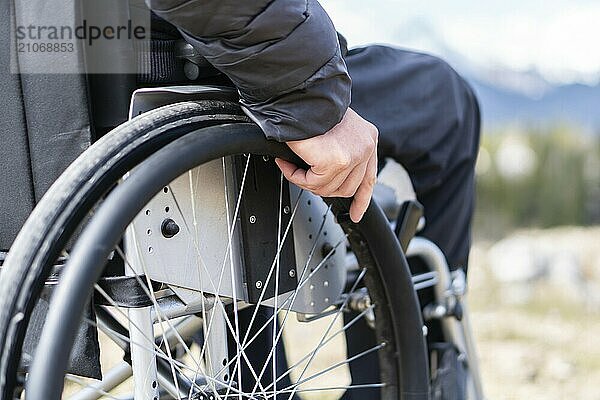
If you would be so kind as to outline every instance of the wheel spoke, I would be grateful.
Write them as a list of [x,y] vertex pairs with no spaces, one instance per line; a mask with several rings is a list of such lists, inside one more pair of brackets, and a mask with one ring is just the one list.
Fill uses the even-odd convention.
[[[173,357],[164,352],[155,342],[155,338],[149,338],[139,326],[130,320],[126,312],[122,310],[122,307],[117,304],[98,284],[95,284],[95,289],[106,299],[116,312],[128,320],[129,324],[139,331],[141,333],[148,343],[153,343],[153,350],[141,343],[134,341],[127,337],[122,336],[117,332],[112,332],[122,340],[126,341],[131,345],[133,344],[149,351],[153,351],[154,355],[162,358],[169,363],[177,370],[176,361]],[[96,323],[87,319],[83,319],[95,326],[97,326]],[[163,337],[163,342],[167,345],[164,347],[168,348],[168,342]],[[174,328],[173,333],[177,336],[178,334]],[[181,365],[185,365],[180,363]]]
[[[371,305],[360,313],[354,317],[354,318],[341,328],[328,337],[319,347],[319,349],[323,347],[333,340],[336,337],[342,333],[344,333],[358,321],[363,318],[366,314],[375,308],[375,305]],[[304,361],[310,357],[312,352],[310,351],[302,357],[302,358],[292,365],[287,368],[289,369],[277,378],[277,383],[286,376],[287,376],[296,368],[301,365],[303,361]],[[269,386],[267,389],[271,388]]]
[[[175,368],[173,363],[170,361],[174,358],[171,355],[163,324],[163,320],[161,316],[161,309],[152,290],[148,289],[152,287],[147,268],[147,267],[141,255],[137,258],[141,260],[141,265],[147,282],[143,282],[139,276],[134,273],[134,278],[140,285],[147,296],[152,301],[161,330],[163,340],[166,344],[167,356],[171,367],[174,385],[176,386],[177,392],[177,396],[179,396],[179,385],[174,372]],[[200,363],[194,358],[189,348],[177,330],[173,326],[167,316],[165,316],[164,321],[184,350],[194,362],[199,370],[201,367]],[[135,272],[125,253],[117,246],[116,250],[123,259],[126,265]],[[133,241],[136,247],[136,251],[140,254],[139,243],[135,238],[135,234],[132,230],[134,236]],[[214,384],[211,380],[210,384],[214,387]]]
[[[223,278],[226,262],[232,246],[232,238],[237,220],[238,215],[250,160],[250,154],[247,159],[241,186],[236,203],[235,210],[228,235],[228,244],[219,275],[219,281],[216,287],[214,282],[205,264],[200,262],[201,266],[205,271],[209,282],[215,294],[219,294]],[[182,210],[174,194],[173,190],[169,190],[174,201],[177,209],[183,220],[185,228],[191,238],[197,253],[200,254],[200,248],[195,238],[197,238],[192,233],[185,217],[185,214]],[[214,313],[211,313],[208,324],[204,332],[205,341],[201,350],[200,359],[204,356],[206,348],[207,339],[210,334],[211,328],[213,321]],[[238,348],[242,348],[239,342],[239,338],[231,324],[228,318],[225,318],[225,322],[235,341]],[[241,354],[247,362],[250,370],[256,379],[256,374],[245,353]],[[216,301],[217,305],[221,307],[224,314],[227,314],[222,302]],[[200,284],[201,295],[205,295]],[[206,321],[206,314],[204,314],[202,319]]]
[[[369,384],[361,384],[340,386],[324,387],[311,388],[303,389],[297,389],[295,393],[326,392],[331,391],[352,390],[372,388],[382,388],[386,386],[385,384],[381,383],[373,383]],[[260,395],[276,398],[275,391],[266,391]],[[281,389],[277,391],[277,394],[282,394],[291,393],[293,389],[289,389]],[[252,395],[249,393],[240,393],[245,397],[252,398]]]
[[[277,255],[277,261],[275,277],[274,309],[273,316],[275,317],[273,321],[272,342],[272,350],[274,353],[272,357],[272,375],[274,396],[276,399],[277,393],[276,381],[277,375],[276,363],[277,357],[277,344],[276,337],[278,336],[277,325],[278,305],[277,305],[279,294],[279,284],[280,262],[280,257]],[[282,208],[283,202],[283,174],[280,172],[279,202],[278,217],[278,231],[277,235],[278,243],[277,247],[281,249],[281,236],[282,216],[283,212]],[[269,357],[266,358],[265,362],[268,362]]]
[[[244,349],[258,312],[260,306],[263,301],[269,283],[270,283],[278,258],[279,260],[280,253],[291,227],[298,208],[300,199],[304,191],[300,191],[297,197],[296,203],[293,210],[289,221],[286,226],[280,245],[278,245],[277,252],[266,278],[252,315],[247,327],[247,331],[241,344],[238,343],[238,349]],[[260,386],[262,390],[262,387],[260,380],[264,372],[264,367],[262,372],[259,376],[253,375],[256,380],[255,387]],[[250,370],[253,370],[251,363],[247,361]],[[245,351],[241,351],[242,356],[245,356]],[[236,370],[234,366],[234,374]]]
[[[333,326],[336,321],[341,314],[344,310],[349,302],[350,296],[348,296],[344,301],[335,314],[326,331],[322,337],[317,347],[312,353],[308,361],[300,375],[297,382],[301,380],[315,356],[318,348],[322,345]],[[359,283],[362,279],[366,273],[366,269],[363,269],[357,278],[352,287],[350,291],[351,293],[355,291]],[[292,399],[295,392],[292,392],[288,398],[288,400]]]
[[336,363],[319,372],[312,375],[304,379],[298,381],[286,389],[291,389],[290,398],[297,392],[299,386],[311,380],[313,380],[324,374],[342,366],[348,364],[385,347],[386,343],[381,343],[373,347],[358,354],[347,359]]
[[[301,281],[306,273],[317,247],[318,239],[323,231],[326,220],[326,217],[331,208],[331,205],[323,216],[318,232],[315,236],[314,241],[306,262],[298,279]],[[267,358],[267,360],[272,357],[277,345],[280,341],[283,330],[286,324],[291,309],[299,292],[299,288],[298,286],[294,292],[293,292],[290,306],[286,309],[281,326],[276,338]],[[267,367],[267,362],[264,364],[259,377],[262,377]],[[273,324],[276,325],[277,311],[275,308],[274,316],[274,320]],[[295,209],[296,210],[299,204],[300,198],[298,198],[296,202]],[[257,388],[255,384],[252,394],[254,394]],[[278,258],[279,254],[275,257]]]
[[[339,241],[328,253],[307,277],[303,280],[299,284],[296,291],[287,296],[285,300],[281,303],[281,308],[286,307],[289,303],[293,303],[296,297],[295,295],[299,289],[305,286],[314,275],[323,267],[339,246],[345,243],[346,235],[344,235],[344,238]],[[276,317],[275,314],[267,319],[265,323],[262,327],[258,328],[257,332],[248,340],[242,348],[243,351],[252,344],[267,327]],[[228,364],[224,368],[229,367],[233,361],[231,359]]]
[[[129,337],[123,335],[113,330],[87,318],[83,318],[84,322],[101,330],[120,347],[119,341],[130,345],[135,344],[144,348],[145,350],[154,352],[156,356],[168,362],[172,362],[180,377],[186,381],[195,388],[203,392],[206,388],[199,385],[195,380],[191,380],[185,375],[184,370],[186,370],[192,373],[196,373],[197,369],[193,368],[178,360],[170,357],[160,348],[160,346],[154,343],[152,348],[148,347],[141,343],[132,341]],[[223,387],[228,386],[226,382],[221,381],[205,374],[203,377],[210,383],[217,384]],[[125,319],[127,316],[124,311],[120,310],[120,306],[116,305],[113,306]],[[233,388],[232,389],[237,393],[237,389]],[[110,301],[108,297],[107,301]]]
[[[228,179],[227,180],[225,159],[222,159],[222,163],[224,178],[225,190],[226,216],[228,223],[228,241],[225,259],[229,258],[230,262],[230,272],[233,295],[234,321],[235,327],[235,331],[234,335],[236,339],[237,352],[242,351],[239,345],[240,329],[238,311],[236,273],[233,260],[232,251],[232,240],[237,221],[237,217],[241,203],[242,193],[244,188],[251,157],[252,155],[248,154],[245,166],[238,198],[236,202],[233,220],[230,219],[229,210],[229,193],[227,185]],[[242,378],[241,361],[238,357],[236,361],[238,384],[241,390],[242,386]],[[226,398],[229,394],[229,387],[224,397]],[[233,381],[233,372],[230,381]],[[238,396],[241,400],[241,395]],[[221,370],[217,373],[220,374]]]

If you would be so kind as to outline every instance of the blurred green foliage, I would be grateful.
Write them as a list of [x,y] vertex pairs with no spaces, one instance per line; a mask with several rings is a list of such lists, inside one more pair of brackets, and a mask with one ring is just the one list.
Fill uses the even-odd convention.
[[594,136],[586,135],[568,126],[557,126],[551,129],[509,129],[483,134],[477,169],[477,204],[474,221],[474,233],[479,237],[494,239],[502,236],[512,229],[523,227],[549,227],[561,225],[591,225],[600,223],[600,135]]

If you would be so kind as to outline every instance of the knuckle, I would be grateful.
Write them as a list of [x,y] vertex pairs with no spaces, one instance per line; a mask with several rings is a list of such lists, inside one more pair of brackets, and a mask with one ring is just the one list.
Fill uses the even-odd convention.
[[350,164],[352,160],[351,155],[345,145],[340,145],[331,150],[332,151],[331,156],[331,164],[344,168]]
[[350,155],[346,153],[342,153],[337,155],[333,164],[336,168],[342,170],[348,168],[351,164],[352,161]]
[[377,138],[372,136],[373,135],[370,135],[365,138],[364,150],[363,153],[366,157],[370,157],[372,153],[376,151],[378,140],[377,142]]
[[377,180],[376,176],[371,176],[373,177],[369,177],[366,182],[369,187],[373,188],[375,185]]

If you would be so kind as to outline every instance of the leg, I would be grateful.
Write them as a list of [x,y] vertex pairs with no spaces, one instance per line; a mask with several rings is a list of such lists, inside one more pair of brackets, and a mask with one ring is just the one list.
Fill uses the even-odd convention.
[[383,46],[370,46],[365,48],[351,50],[346,60],[353,82],[352,107],[365,118],[376,125],[380,132],[379,156],[393,158],[407,169],[419,200],[424,205],[427,225],[422,235],[434,241],[444,252],[452,269],[462,267],[466,269],[470,243],[471,230],[470,226],[474,203],[474,166],[478,150],[480,123],[478,104],[472,91],[462,78],[444,62],[432,56]]
[[[423,54],[381,46],[371,46],[366,48],[351,50],[346,60],[353,82],[352,107],[362,116],[377,126],[380,133],[379,158],[391,157],[404,166],[409,174],[418,199],[424,206],[427,223],[422,235],[433,241],[442,249],[452,268],[466,268],[470,244],[470,229],[474,203],[474,166],[478,149],[480,121],[478,104],[472,91],[462,78],[445,63],[437,58]],[[377,374],[376,363],[371,361],[368,365],[364,362],[359,365],[350,365],[353,383],[369,380],[373,373]],[[365,324],[347,340],[348,353],[353,354],[361,350],[361,342],[373,336],[372,332]],[[440,326],[429,326],[428,342],[443,341]],[[432,293],[419,293],[422,304],[426,304],[431,300]],[[411,269],[418,270],[415,260],[411,260]],[[347,393],[345,399],[352,399],[351,393]],[[352,340],[356,334],[361,340]]]

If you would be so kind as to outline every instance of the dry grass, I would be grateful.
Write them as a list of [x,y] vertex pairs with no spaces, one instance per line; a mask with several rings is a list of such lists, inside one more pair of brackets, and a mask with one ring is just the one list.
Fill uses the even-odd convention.
[[470,287],[471,319],[479,351],[479,355],[487,398],[503,400],[514,399],[541,400],[566,399],[589,400],[600,399],[598,384],[600,380],[600,314],[587,310],[583,305],[565,297],[554,287],[545,283],[532,284],[533,297],[525,303],[513,304],[501,286],[497,284],[483,261],[477,258],[476,250],[469,275]]

